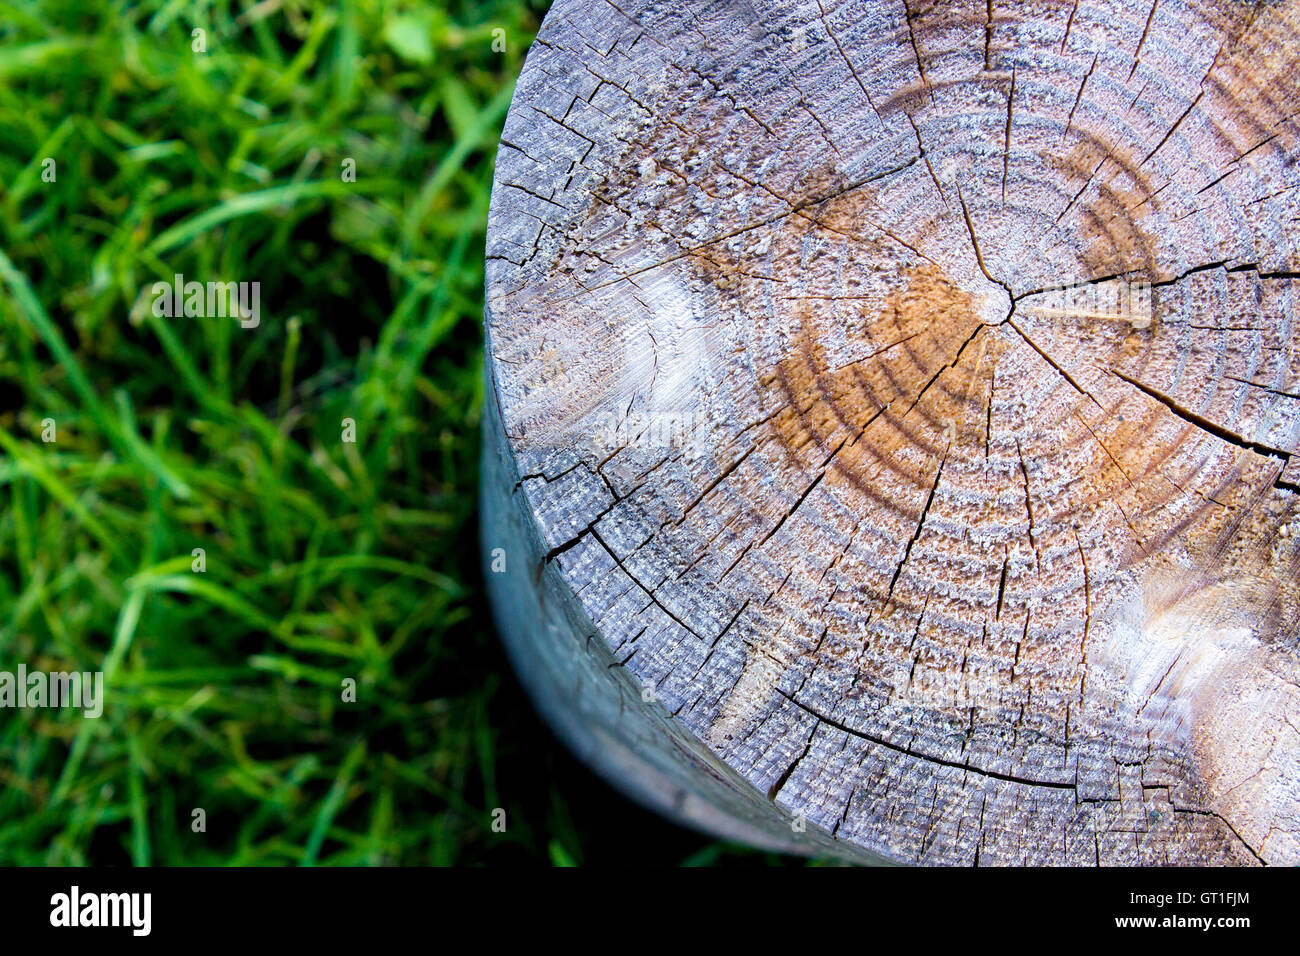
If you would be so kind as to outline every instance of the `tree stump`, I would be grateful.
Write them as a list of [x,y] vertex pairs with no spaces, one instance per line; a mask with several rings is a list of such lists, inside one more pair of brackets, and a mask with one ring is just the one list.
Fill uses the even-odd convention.
[[1297,156],[1300,2],[837,0],[749,2],[559,0],[546,18],[519,82],[499,150],[487,245],[487,404],[483,536],[495,609],[516,665],[546,714],[574,748],[626,791],[679,820],[758,845],[865,860],[954,864],[1298,864],[1300,856],[1300,243]]

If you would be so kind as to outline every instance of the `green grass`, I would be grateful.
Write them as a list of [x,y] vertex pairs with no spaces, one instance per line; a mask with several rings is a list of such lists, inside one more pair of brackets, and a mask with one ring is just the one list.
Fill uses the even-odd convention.
[[[523,56],[540,21],[540,4],[506,0],[446,4],[349,0],[340,3],[0,2],[0,669],[103,670],[108,701],[98,721],[68,710],[0,710],[0,864],[423,864],[778,861],[687,835],[630,806],[571,762],[533,717],[498,650],[481,592],[475,539],[484,229],[496,143]],[[156,317],[150,288],[178,273],[199,281],[259,281],[262,324],[249,330],[230,317]],[[507,831],[492,832],[491,812],[506,809]],[[344,680],[356,680],[356,703],[341,699]],[[355,421],[356,443],[342,441],[344,419]],[[194,29],[205,30],[206,52],[194,52]],[[190,826],[201,807],[207,830]],[[57,440],[41,440],[52,418]],[[355,160],[355,183],[340,175]]]
[[[364,1],[337,4],[0,4],[0,451],[0,668],[103,669],[109,705],[98,722],[67,712],[6,710],[0,717],[0,860],[11,863],[446,863],[484,860],[510,840],[543,854],[522,807],[501,836],[486,827],[491,808],[513,806],[496,784],[495,672],[481,660],[491,639],[476,591],[473,523],[480,383],[481,253],[495,142],[539,12],[522,3],[457,4],[448,9]],[[192,279],[261,282],[262,325],[250,330],[227,318],[155,317],[149,288],[179,272]],[[341,701],[343,679],[357,681],[357,704]],[[341,442],[343,418],[356,421],[356,444]],[[207,832],[192,832],[192,809],[206,811]],[[206,572],[192,571],[192,549],[205,549]],[[57,442],[41,441],[43,420],[54,419]],[[206,53],[194,52],[194,28],[205,29]],[[356,182],[343,181],[344,160],[355,160]]]

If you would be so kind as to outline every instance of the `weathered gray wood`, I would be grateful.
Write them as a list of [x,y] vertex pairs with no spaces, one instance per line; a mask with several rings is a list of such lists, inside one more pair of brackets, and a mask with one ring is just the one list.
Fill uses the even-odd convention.
[[579,753],[650,805],[707,829],[770,846],[924,863],[1300,863],[1300,336],[1296,324],[1300,3],[1019,3],[558,1],[528,58],[502,138],[489,224],[484,546],[504,549],[507,572],[488,575],[503,634],[542,708]]
[[[556,563],[545,560],[546,551],[511,461],[496,407],[490,403],[485,420],[482,469],[481,536],[488,555],[488,582],[496,619],[521,680],[551,726],[577,756],[631,798],[676,821],[718,836],[778,851],[845,855],[845,850],[818,833],[806,834],[807,824],[779,812],[730,768],[698,745],[628,668],[619,668],[581,604],[574,598]],[[868,854],[852,850],[850,858],[865,862],[880,862]]]

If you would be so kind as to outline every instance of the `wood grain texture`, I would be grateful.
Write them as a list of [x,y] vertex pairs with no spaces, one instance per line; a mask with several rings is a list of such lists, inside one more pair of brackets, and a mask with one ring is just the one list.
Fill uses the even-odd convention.
[[[618,721],[667,721],[688,758],[725,768],[719,814],[736,800],[773,835],[795,817],[811,824],[791,839],[811,851],[937,864],[1300,863],[1300,258],[1298,149],[1300,2],[1040,2],[559,0],[546,19],[519,83],[500,146],[488,234],[488,371],[503,475],[484,494],[530,525],[521,555],[608,680],[652,690],[619,706]],[[515,612],[501,617],[523,670],[541,624]]]

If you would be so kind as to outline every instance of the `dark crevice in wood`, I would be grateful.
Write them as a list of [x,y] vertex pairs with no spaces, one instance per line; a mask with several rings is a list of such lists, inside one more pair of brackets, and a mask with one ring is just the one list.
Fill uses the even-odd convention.
[[1033,778],[975,767],[967,762],[950,760],[920,753],[872,734],[857,730],[819,712],[776,687],[777,693],[818,720],[842,732],[889,750],[932,764],[962,771],[985,777],[1028,786],[1078,792],[1075,782]]
[[1224,441],[1264,456],[1272,457],[1285,463],[1289,461],[1291,456],[1289,452],[1248,439],[1179,404],[1175,399],[1130,376],[1110,368],[1110,373],[1141,391],[1164,406],[1175,415],[1192,425]]

